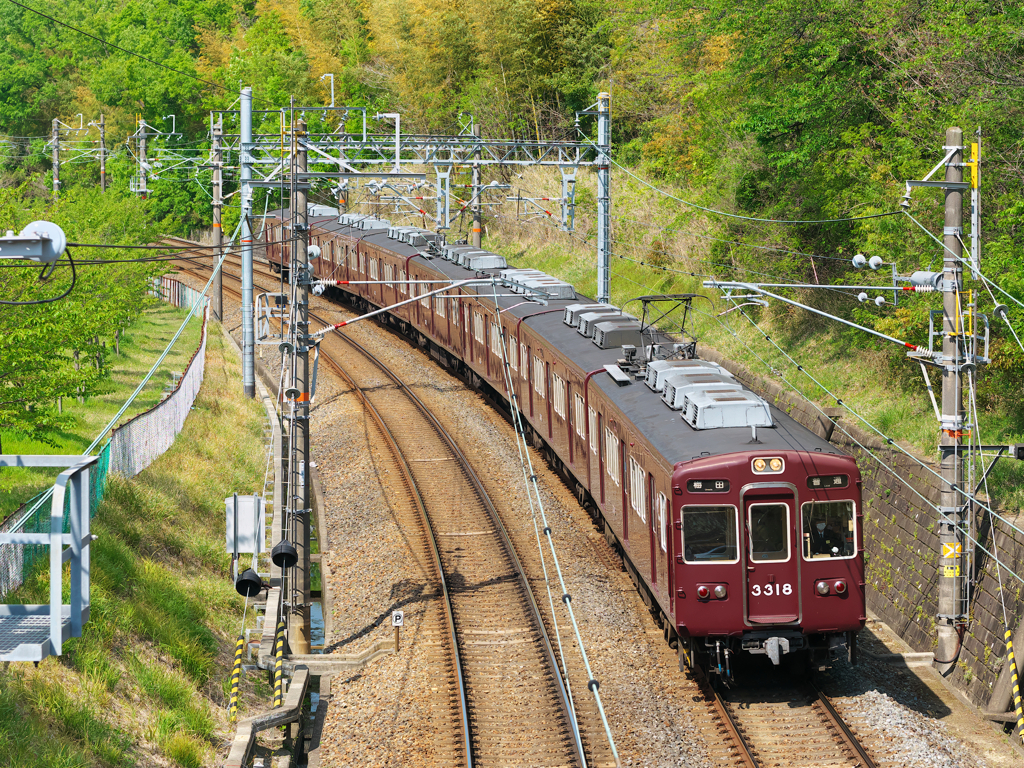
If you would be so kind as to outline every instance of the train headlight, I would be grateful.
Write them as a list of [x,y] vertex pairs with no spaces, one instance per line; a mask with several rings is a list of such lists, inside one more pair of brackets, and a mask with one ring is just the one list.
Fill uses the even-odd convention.
[[723,585],[717,585],[714,589],[714,594],[716,598],[720,599],[724,599],[727,595],[727,588]]
[[843,594],[846,592],[847,588],[845,581],[841,580],[837,580],[833,586],[834,589],[837,594]]
[[827,582],[819,581],[816,585],[816,589],[819,595],[828,595],[830,591],[830,588]]
[[710,589],[706,586],[702,585],[697,587],[697,595],[699,599],[704,600],[708,599],[710,595]]
[[758,457],[753,459],[751,464],[753,472],[757,474],[777,474],[782,472],[785,467],[785,463],[782,457]]

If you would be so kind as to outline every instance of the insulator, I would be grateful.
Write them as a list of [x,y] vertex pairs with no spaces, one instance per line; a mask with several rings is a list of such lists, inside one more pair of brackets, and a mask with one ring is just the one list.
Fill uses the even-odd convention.
[[867,293],[865,292],[860,292],[857,297],[859,302],[863,303],[867,301],[869,297]]
[[883,306],[886,302],[884,296],[880,296],[876,297],[874,301],[875,301],[876,306]]
[[868,261],[868,265],[871,269],[876,270],[880,268],[883,263],[883,259],[877,255],[871,257]]
[[858,269],[863,268],[867,262],[866,257],[862,254],[858,253],[853,257],[852,262],[854,267]]

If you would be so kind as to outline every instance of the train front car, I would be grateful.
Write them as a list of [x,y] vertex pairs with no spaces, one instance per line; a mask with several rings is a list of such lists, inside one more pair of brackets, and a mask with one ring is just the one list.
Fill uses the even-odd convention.
[[864,574],[860,475],[853,458],[832,453],[752,450],[677,463],[673,476],[676,559],[674,604],[685,661],[730,680],[738,654],[764,655],[777,665],[821,668],[841,654],[855,655],[856,634],[865,622]]

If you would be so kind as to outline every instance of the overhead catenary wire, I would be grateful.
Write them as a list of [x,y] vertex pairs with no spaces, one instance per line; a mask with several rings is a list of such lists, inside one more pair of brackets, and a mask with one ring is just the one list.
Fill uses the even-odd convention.
[[[102,440],[116,424],[142,391],[146,384],[151,379],[180,337],[202,302],[197,300],[190,309],[177,331],[136,388],[117,412],[103,428],[81,455],[90,455],[98,446]],[[46,501],[52,496],[53,488],[51,487],[45,491],[31,508],[27,510],[9,530],[13,532],[20,531],[25,524]],[[222,267],[225,256],[222,255],[220,259],[213,269],[210,277],[205,287],[199,294],[200,299],[206,295],[216,275]],[[232,236],[231,241],[238,235],[238,228]]]
[[[890,465],[854,436],[837,420],[831,416],[812,399],[808,398],[808,403],[845,435],[865,453],[901,483],[905,482]],[[777,377],[797,391],[799,390],[785,375],[782,371],[756,353],[749,344],[719,318],[694,307],[694,311],[716,321],[731,335],[744,346]],[[968,533],[966,537],[982,551],[992,557],[994,561],[1024,585],[1024,576],[1018,574],[999,559],[997,554],[990,551],[979,541]],[[910,483],[904,484],[925,504],[936,512],[949,523],[956,523],[941,508],[922,494]],[[999,519],[1003,519],[988,507],[989,506],[978,504]],[[889,445],[904,453],[903,449],[889,441]],[[906,454],[912,459],[916,459],[912,455]],[[863,422],[871,426],[869,422]]]
[[[742,308],[741,313],[756,331],[784,355],[790,363],[811,380],[816,386],[880,437],[891,447],[903,454],[923,469],[942,480],[941,476],[899,445],[891,438],[829,390],[807,371],[805,367],[794,359],[754,322]],[[775,376],[781,379],[796,391],[800,391],[798,387],[788,380],[782,371],[759,355],[736,332],[723,322],[719,316],[707,313],[695,307],[695,312],[714,320],[728,333],[738,341]],[[890,473],[899,478],[894,469],[878,457],[851,434],[835,419],[826,412],[812,398],[806,398],[810,404]],[[966,493],[962,488],[953,489],[965,498],[965,504],[971,503],[988,512],[991,517],[1004,523],[1013,530],[1024,535],[1023,531],[989,506],[984,504],[971,493]],[[907,484],[913,492],[950,522],[953,522],[940,508],[925,497],[911,485]],[[974,538],[967,535],[971,540],[998,562],[998,558]],[[1024,577],[1010,570],[1014,577],[1024,583]],[[636,283],[646,288],[651,288],[642,283]]]
[[[526,446],[526,433],[514,388],[509,360],[509,352],[504,333],[499,330],[498,339],[502,354],[502,368],[514,422],[514,430],[530,506],[544,570],[546,584],[548,578],[544,555],[537,526],[537,513],[539,513],[544,535],[547,540],[554,568],[562,594],[562,601],[570,619],[588,679],[587,687],[592,693],[616,766],[621,765],[615,742],[599,691],[599,682],[594,675],[572,606],[572,598],[565,583],[549,523],[530,454]],[[497,283],[492,279],[496,317],[498,328],[502,329],[500,304],[497,300]],[[567,671],[565,680],[568,691],[569,681]],[[554,612],[552,605],[552,619]]]
[[[682,199],[658,187],[642,178],[612,159],[611,164],[618,168],[637,181],[659,194],[689,207],[715,215],[752,222],[785,225],[813,225],[848,222],[880,218],[899,215],[902,210],[860,216],[813,220],[784,220],[745,216],[718,210]],[[576,129],[585,142],[597,147],[580,128]]]

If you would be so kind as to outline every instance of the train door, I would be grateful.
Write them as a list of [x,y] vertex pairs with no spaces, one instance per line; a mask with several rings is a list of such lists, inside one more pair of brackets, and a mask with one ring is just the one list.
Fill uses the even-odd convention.
[[545,361],[544,366],[544,388],[546,395],[546,414],[549,440],[553,438],[552,402],[557,395],[553,388],[550,369],[550,362]]
[[747,620],[754,624],[775,624],[795,622],[799,614],[799,558],[795,556],[793,538],[795,506],[794,494],[790,490],[778,489],[771,493],[752,495],[744,497],[746,605]]
[[603,505],[605,502],[605,443],[606,439],[603,430],[603,415],[598,411],[597,416],[598,468],[600,495],[600,500]]
[[535,386],[533,385],[534,379],[534,375],[533,370],[536,363],[532,355],[532,347],[527,346],[527,357],[530,375],[527,380],[527,387],[529,394],[529,403],[530,417],[534,418],[534,394]]
[[629,536],[627,486],[630,480],[627,470],[627,462],[626,453],[627,449],[626,440],[622,439],[617,441],[618,453],[618,458],[614,457],[610,460],[618,460],[618,474],[620,481],[621,500],[622,508],[622,540],[624,545],[628,545]]
[[657,574],[657,568],[658,556],[657,548],[658,544],[657,539],[658,528],[657,523],[657,511],[655,507],[655,488],[653,475],[648,472],[646,487],[646,510],[648,511],[649,521],[650,554],[651,570],[650,580],[652,585],[656,585],[658,581]]

